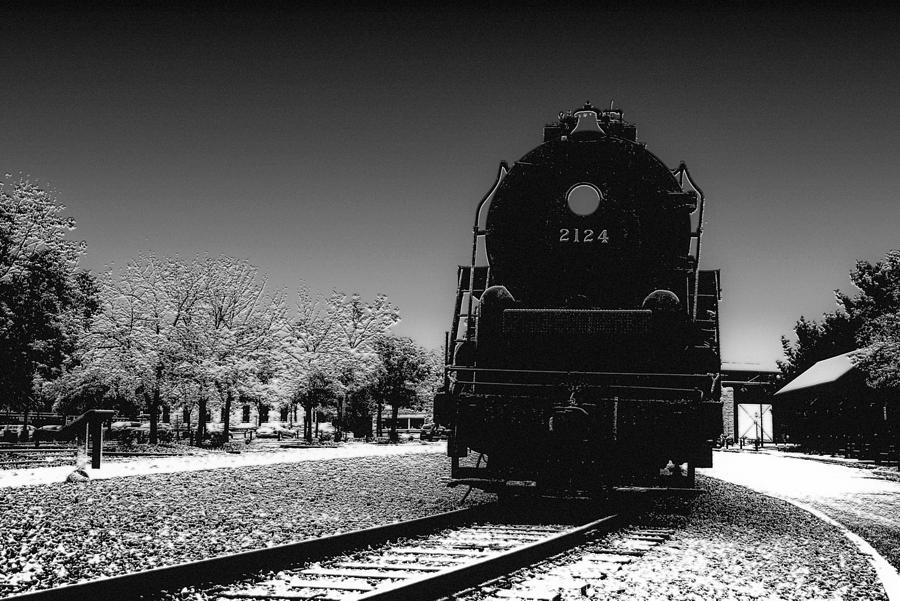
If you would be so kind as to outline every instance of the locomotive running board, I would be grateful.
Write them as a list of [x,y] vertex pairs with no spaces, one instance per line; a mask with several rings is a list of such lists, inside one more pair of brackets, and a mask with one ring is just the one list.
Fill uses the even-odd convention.
[[534,490],[538,484],[534,481],[510,481],[499,479],[481,478],[470,477],[466,478],[447,479],[447,486],[452,488],[460,485],[473,487],[488,491],[505,490]]
[[[497,479],[479,478],[460,478],[458,479],[447,479],[446,483],[448,487],[467,486],[495,493],[502,491],[525,494],[533,498],[563,498],[571,500],[596,500],[597,496],[585,491],[580,491],[573,494],[553,494],[549,491],[538,488],[536,481],[509,481]],[[627,486],[617,486],[597,492],[610,493],[614,496],[623,497],[637,496],[646,497],[676,497],[691,498],[710,494],[707,490],[699,488],[681,487]]]
[[467,486],[494,493],[503,492],[519,493],[530,498],[553,499],[563,499],[571,501],[596,501],[598,497],[586,491],[577,491],[573,494],[565,493],[556,494],[553,490],[542,489],[537,486],[537,482],[532,480],[506,480],[482,478],[460,478],[456,479],[447,479],[446,483],[448,487]]
[[709,491],[700,488],[678,487],[653,487],[631,486],[622,486],[620,487],[613,487],[612,492],[619,494],[664,495],[693,496],[699,496],[709,494]]

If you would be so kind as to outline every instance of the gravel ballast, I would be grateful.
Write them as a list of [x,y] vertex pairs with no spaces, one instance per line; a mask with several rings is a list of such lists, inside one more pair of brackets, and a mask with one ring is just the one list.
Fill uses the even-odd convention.
[[[456,509],[465,489],[448,489],[440,479],[448,472],[448,460],[442,455],[398,455],[140,476],[92,481],[86,484],[60,484],[0,489],[0,594],[8,594],[141,570],[250,549],[269,546]],[[467,505],[491,498],[472,491]]]
[[789,503],[716,479],[698,476],[698,486],[710,492],[692,503],[690,512],[683,516],[673,513],[648,516],[647,526],[669,525],[678,528],[673,540],[660,546],[620,574],[623,590],[612,598],[634,600],[680,599],[702,601],[713,599],[732,600],[886,600],[887,596],[867,558],[835,528]]
[[[466,488],[448,489],[440,479],[449,473],[448,459],[441,455],[403,455],[318,461],[97,480],[83,485],[60,484],[0,489],[0,596],[304,539],[445,511],[457,507]],[[789,504],[713,479],[697,478],[710,493],[693,502],[687,515],[671,514],[652,516],[653,524],[669,523],[679,529],[674,539],[649,554],[620,576],[626,586],[613,597],[623,599],[885,599],[874,572],[862,555],[837,530]],[[472,492],[467,504],[491,500],[491,496]]]

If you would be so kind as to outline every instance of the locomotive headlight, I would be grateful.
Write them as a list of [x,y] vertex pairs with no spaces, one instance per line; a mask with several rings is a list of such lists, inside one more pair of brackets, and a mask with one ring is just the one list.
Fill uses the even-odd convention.
[[679,310],[680,306],[680,301],[678,297],[674,292],[667,290],[655,290],[648,295],[642,303],[642,309],[648,309],[657,312],[674,312]]
[[585,183],[581,183],[571,187],[566,196],[568,207],[573,213],[579,216],[587,216],[592,214],[599,208],[601,201],[605,200],[602,193],[598,188],[591,184]]

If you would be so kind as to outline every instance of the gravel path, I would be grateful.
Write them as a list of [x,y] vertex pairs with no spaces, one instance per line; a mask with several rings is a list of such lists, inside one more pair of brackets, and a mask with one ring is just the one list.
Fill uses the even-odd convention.
[[[182,472],[236,467],[253,466],[369,456],[407,455],[412,454],[444,454],[446,446],[442,443],[411,443],[399,445],[376,445],[361,443],[342,444],[334,447],[282,449],[266,441],[261,445],[255,443],[247,451],[237,454],[218,452],[208,452],[201,454],[189,449],[193,454],[175,457],[139,458],[122,458],[116,461],[104,460],[98,470],[87,469],[92,480],[151,474]],[[0,470],[0,488],[26,485],[49,484],[63,482],[74,467],[74,453],[73,459],[65,466]]]
[[702,470],[706,474],[751,488],[770,495],[796,500],[811,506],[842,524],[873,546],[896,569],[900,569],[900,482],[881,478],[869,470],[778,456],[750,453],[715,453],[714,468]]

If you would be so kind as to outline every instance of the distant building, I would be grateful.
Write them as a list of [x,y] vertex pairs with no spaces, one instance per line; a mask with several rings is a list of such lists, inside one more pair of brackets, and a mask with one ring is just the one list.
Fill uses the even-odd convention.
[[[421,432],[422,426],[426,423],[427,415],[425,412],[419,412],[403,409],[399,409],[397,419],[397,432],[400,434],[416,434]],[[385,432],[389,431],[391,427],[391,419],[392,407],[388,405],[384,407],[382,415],[382,431]],[[373,431],[377,431],[377,416],[373,416]]]
[[722,378],[723,430],[724,436],[736,442],[742,439],[764,443],[779,442],[779,426],[772,405],[771,398],[777,387],[775,381],[779,371],[771,369],[762,369],[756,364],[735,364],[723,364]]
[[896,460],[900,441],[900,403],[896,392],[872,389],[865,383],[865,375],[853,364],[851,352],[819,361],[775,393],[773,401],[785,423],[785,431],[790,440],[813,452],[830,453],[875,460]]

